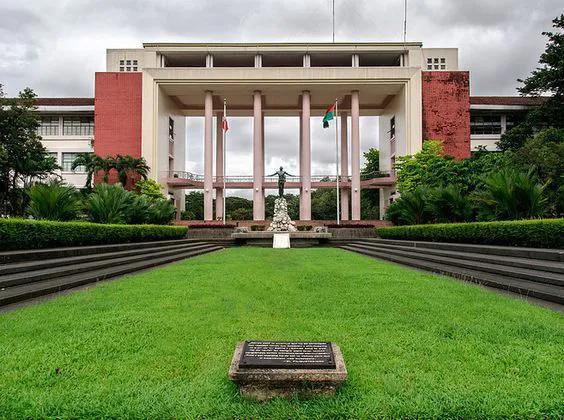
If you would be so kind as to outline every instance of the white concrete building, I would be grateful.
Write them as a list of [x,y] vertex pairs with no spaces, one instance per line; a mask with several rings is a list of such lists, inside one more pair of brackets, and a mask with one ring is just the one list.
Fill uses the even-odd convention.
[[72,171],[71,166],[78,153],[93,152],[94,130],[94,98],[38,98],[37,103],[37,110],[40,115],[40,126],[38,131],[42,138],[42,142],[49,153],[56,157],[57,163],[63,168],[58,172],[65,182],[80,188],[84,187],[86,179],[84,168],[79,167]]

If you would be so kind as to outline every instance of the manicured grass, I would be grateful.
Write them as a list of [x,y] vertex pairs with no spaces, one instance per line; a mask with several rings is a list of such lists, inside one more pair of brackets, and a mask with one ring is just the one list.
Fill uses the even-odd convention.
[[[447,278],[408,269],[336,249],[283,250],[240,248],[221,251],[118,280],[43,303],[0,315],[0,417],[32,417],[257,418],[336,417],[564,417],[564,318],[561,314]],[[342,347],[350,378],[335,397],[257,403],[241,398],[226,376],[236,342],[247,339],[310,340],[332,340]]]

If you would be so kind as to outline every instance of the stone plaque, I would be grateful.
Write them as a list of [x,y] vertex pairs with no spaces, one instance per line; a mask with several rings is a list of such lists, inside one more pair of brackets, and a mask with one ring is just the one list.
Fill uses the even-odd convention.
[[327,342],[292,342],[270,341],[245,341],[243,348],[243,352],[239,364],[240,368],[271,369],[335,369],[336,365],[331,343]]

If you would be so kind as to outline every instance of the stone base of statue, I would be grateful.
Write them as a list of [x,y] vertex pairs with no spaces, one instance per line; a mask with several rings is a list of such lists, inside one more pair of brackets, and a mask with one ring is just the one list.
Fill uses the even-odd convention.
[[274,213],[273,219],[267,231],[272,232],[293,232],[297,231],[295,224],[290,218],[287,207],[287,201],[282,197],[280,197],[275,200]]
[[273,236],[273,248],[284,249],[286,248],[290,248],[290,233],[288,232],[275,232]]

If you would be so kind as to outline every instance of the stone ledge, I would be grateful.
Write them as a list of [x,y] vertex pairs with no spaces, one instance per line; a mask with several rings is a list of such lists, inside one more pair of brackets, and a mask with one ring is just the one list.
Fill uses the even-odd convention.
[[328,239],[332,238],[332,233],[299,232],[301,231],[294,232],[256,231],[252,231],[247,233],[232,233],[230,238],[237,239],[264,239],[273,238],[273,235],[279,233],[290,233],[290,238],[301,239]]
[[346,381],[348,374],[340,348],[335,343],[331,343],[336,365],[336,369],[272,369],[240,368],[239,363],[243,353],[244,341],[237,344],[229,370],[229,379],[238,385],[240,393],[244,396],[261,401],[265,401],[275,397],[283,397],[288,398],[298,396],[333,395],[338,387]]

